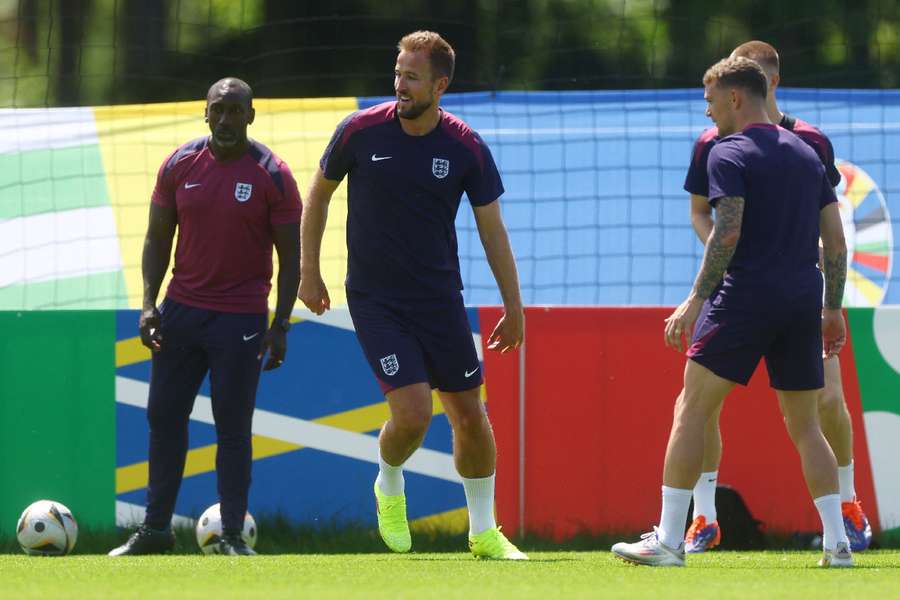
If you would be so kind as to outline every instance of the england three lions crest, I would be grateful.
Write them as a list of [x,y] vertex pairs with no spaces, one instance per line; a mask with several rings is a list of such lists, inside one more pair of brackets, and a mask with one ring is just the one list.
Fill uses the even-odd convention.
[[234,195],[235,199],[239,202],[245,202],[251,198],[252,192],[252,184],[246,183],[237,183],[235,189]]
[[387,376],[392,376],[399,371],[399,363],[396,354],[391,354],[380,359],[381,366],[384,372]]
[[445,178],[449,174],[450,164],[449,160],[445,159],[437,158],[433,158],[432,167],[432,172],[435,177],[441,179]]

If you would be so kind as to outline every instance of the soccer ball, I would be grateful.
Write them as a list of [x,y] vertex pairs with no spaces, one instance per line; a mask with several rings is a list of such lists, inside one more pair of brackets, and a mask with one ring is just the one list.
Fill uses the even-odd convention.
[[[214,554],[218,552],[218,545],[223,533],[219,503],[209,507],[199,518],[195,529],[197,542],[203,554]],[[248,511],[245,516],[241,535],[245,543],[252,549],[255,545],[257,540],[258,530],[253,517]]]
[[33,503],[26,508],[19,519],[16,530],[17,534],[17,539],[23,551],[29,555],[50,556],[59,556],[67,554],[74,548],[77,539],[78,529],[77,523],[69,509],[61,503],[49,500],[40,500]]

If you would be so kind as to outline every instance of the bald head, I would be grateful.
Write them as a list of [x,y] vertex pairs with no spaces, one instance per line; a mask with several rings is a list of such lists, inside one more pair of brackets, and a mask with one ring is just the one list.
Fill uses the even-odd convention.
[[229,77],[219,80],[209,88],[205,114],[211,133],[211,146],[217,158],[226,159],[240,156],[248,148],[247,129],[248,125],[252,124],[255,117],[255,111],[252,105],[252,90],[243,80]]
[[252,90],[248,84],[242,80],[231,77],[226,77],[214,83],[208,90],[207,99],[208,103],[216,99],[223,98],[227,96],[244,102],[247,107],[252,106],[252,99],[253,95]]

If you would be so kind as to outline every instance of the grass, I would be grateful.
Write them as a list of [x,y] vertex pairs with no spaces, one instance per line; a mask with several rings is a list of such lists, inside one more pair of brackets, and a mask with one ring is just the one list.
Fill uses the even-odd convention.
[[848,570],[825,570],[814,568],[819,555],[812,552],[716,552],[690,557],[688,569],[656,569],[630,566],[613,559],[608,552],[535,552],[528,563],[477,562],[468,553],[300,555],[275,555],[244,558],[193,555],[110,559],[104,556],[78,555],[60,558],[35,558],[22,555],[0,555],[0,597],[22,599],[68,598],[115,599],[145,598],[208,599],[355,598],[467,598],[568,598],[572,597],[683,598],[791,598],[894,597],[900,587],[900,551],[870,551],[856,557],[858,567]]
[[[294,523],[280,515],[264,515],[256,520],[260,534],[257,549],[262,554],[382,554],[386,548],[374,527],[365,524],[327,523],[314,526]],[[523,539],[512,534],[511,538],[519,546],[534,551],[560,552],[605,551],[615,542],[624,539],[636,539],[641,532],[592,534],[585,532],[560,542],[537,532],[529,532]],[[720,549],[735,550],[807,550],[821,545],[821,537],[809,532],[792,534],[765,534],[762,547],[741,543],[736,535],[726,536]],[[128,538],[130,531],[117,528],[93,529],[81,525],[74,554],[105,554]],[[419,553],[455,553],[466,547],[467,535],[437,530],[413,532],[414,546]],[[176,554],[195,555],[199,553],[192,528],[176,528]],[[873,541],[872,549],[900,549],[900,527],[886,532],[881,532]],[[21,553],[14,531],[5,531],[0,528],[0,555]],[[2,574],[0,574],[0,592],[2,592]]]

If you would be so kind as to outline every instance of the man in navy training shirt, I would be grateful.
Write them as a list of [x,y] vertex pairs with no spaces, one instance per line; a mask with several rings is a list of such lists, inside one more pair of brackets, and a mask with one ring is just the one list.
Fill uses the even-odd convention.
[[[771,123],[766,112],[767,81],[759,64],[744,57],[729,57],[712,66],[703,77],[708,112],[723,138],[711,149],[708,164],[710,202],[717,214],[706,246],[703,261],[689,297],[666,319],[665,344],[681,350],[684,336],[690,339],[683,389],[678,396],[664,464],[661,523],[637,543],[615,543],[611,552],[626,561],[641,565],[684,566],[684,540],[687,512],[703,461],[705,425],[736,384],[746,385],[761,358],[765,357],[771,386],[776,390],[787,429],[800,455],[806,482],[822,520],[824,554],[819,566],[853,566],[852,556],[842,521],[836,460],[818,425],[817,397],[824,383],[822,350],[835,355],[845,343],[845,329],[841,308],[846,272],[846,248],[837,202],[821,161],[812,149],[796,135]],[[823,282],[817,266],[819,233],[824,245],[825,309],[822,304]]]
[[504,190],[488,146],[461,120],[438,106],[453,76],[455,54],[449,44],[436,33],[419,30],[400,39],[394,74],[396,99],[350,115],[339,124],[314,175],[301,227],[302,261],[299,297],[312,312],[322,314],[331,304],[320,273],[319,256],[329,200],[344,176],[349,176],[347,235],[348,250],[347,299],[359,342],[387,399],[391,415],[380,434],[379,472],[374,485],[379,531],[389,549],[407,553],[411,547],[404,490],[403,464],[422,443],[432,416],[431,389],[436,388],[453,430],[455,465],[463,481],[469,514],[469,546],[476,558],[527,559],[500,531],[494,520],[495,440],[480,397],[482,374],[462,299],[455,220],[463,191],[471,204],[485,252],[503,298],[505,313],[488,340],[488,348],[506,353],[523,343],[524,318],[515,263],[497,200]]
[[[289,167],[261,143],[247,139],[247,127],[255,118],[250,87],[241,80],[228,77],[217,82],[208,90],[206,116],[211,135],[188,142],[169,155],[161,166],[153,193],[142,261],[144,296],[139,326],[142,343],[153,352],[147,415],[150,428],[147,510],[145,521],[126,543],[110,552],[111,556],[159,553],[172,549],[175,540],[170,526],[188,448],[188,421],[196,395],[207,372],[210,376],[211,400],[217,435],[216,469],[223,530],[216,553],[247,556],[255,553],[241,538],[251,478],[251,427],[262,358],[268,352],[263,370],[278,368],[285,358],[287,329],[299,281],[299,225],[302,202]],[[273,244],[279,256],[277,309],[271,327],[267,327]],[[178,231],[173,277],[159,309],[155,302],[167,267],[176,226]]]
[[[819,413],[822,430],[837,459],[844,525],[854,552],[867,549],[873,533],[855,492],[854,477],[852,424],[843,391],[839,357],[835,355],[824,359],[825,386],[819,396]],[[766,74],[768,85],[766,111],[770,121],[796,134],[814,150],[824,165],[829,183],[833,188],[839,184],[841,176],[835,165],[834,151],[830,140],[820,131],[808,123],[779,111],[775,96],[780,80],[780,59],[774,47],[762,41],[750,41],[738,46],[730,55],[748,58],[758,63]],[[715,493],[722,451],[718,412],[706,425],[703,470],[693,492],[694,508],[693,521],[685,538],[687,553],[706,551],[716,546],[722,535],[716,518]],[[703,132],[695,144],[684,187],[691,195],[691,221],[700,241],[705,244],[713,227],[712,208],[709,203],[707,164],[709,153],[719,137],[717,127],[712,127]]]

